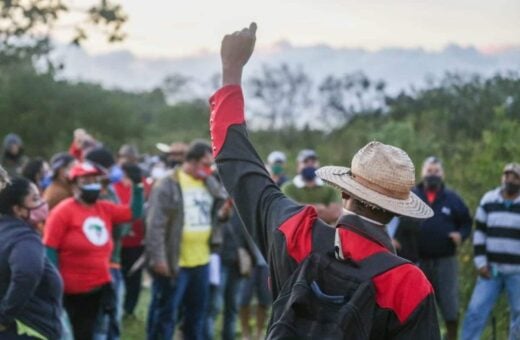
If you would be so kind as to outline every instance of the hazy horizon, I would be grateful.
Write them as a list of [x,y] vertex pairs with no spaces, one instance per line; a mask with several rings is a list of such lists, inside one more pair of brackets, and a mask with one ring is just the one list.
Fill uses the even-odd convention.
[[[287,1],[266,0],[262,1],[228,0],[213,1],[201,0],[179,3],[163,0],[150,0],[145,3],[127,0],[120,2],[130,18],[124,29],[129,36],[123,43],[107,44],[99,34],[93,33],[83,47],[90,53],[97,54],[126,49],[138,57],[155,58],[185,57],[217,52],[222,35],[245,26],[252,20],[258,23],[258,46],[264,50],[281,41],[289,41],[293,46],[304,47],[324,44],[333,48],[358,48],[370,51],[376,51],[387,48],[422,49],[429,51],[439,51],[451,44],[474,47],[488,53],[520,45],[520,0],[499,0],[489,1],[461,0],[454,2],[446,0],[431,2],[408,0],[379,1],[325,0],[318,2],[309,0]],[[56,33],[52,37],[62,44],[71,40],[73,23],[80,21],[76,11],[58,22]],[[71,2],[76,9],[86,8],[96,0],[75,0]]]

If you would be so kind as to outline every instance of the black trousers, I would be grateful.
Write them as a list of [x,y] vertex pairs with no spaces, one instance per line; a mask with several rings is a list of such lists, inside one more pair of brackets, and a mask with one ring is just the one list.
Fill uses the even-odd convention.
[[64,294],[64,306],[70,319],[72,326],[75,340],[92,340],[94,333],[98,316],[100,312],[103,294],[103,289],[97,289],[96,291],[83,294]]
[[144,252],[144,247],[141,246],[137,247],[126,247],[122,248],[121,258],[122,266],[122,271],[125,283],[125,287],[126,291],[124,301],[124,310],[126,314],[133,314],[138,303],[139,298],[142,286],[142,276],[143,270],[142,268],[132,273],[130,273],[131,268]]

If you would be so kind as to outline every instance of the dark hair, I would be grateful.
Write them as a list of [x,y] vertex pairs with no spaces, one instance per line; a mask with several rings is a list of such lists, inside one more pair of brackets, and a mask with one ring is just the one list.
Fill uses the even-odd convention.
[[5,215],[13,215],[13,210],[12,208],[16,205],[23,206],[24,200],[30,192],[31,182],[25,178],[17,177],[18,178],[11,179],[10,183],[7,184],[4,189],[0,191],[0,214]]
[[36,184],[37,184],[37,180],[36,178],[38,174],[42,171],[44,164],[45,161],[41,158],[36,158],[32,160],[31,160],[23,167],[22,172],[22,176],[27,179]]
[[198,161],[205,157],[208,153],[211,154],[211,147],[206,141],[202,140],[195,140],[190,144],[185,157],[186,161]]

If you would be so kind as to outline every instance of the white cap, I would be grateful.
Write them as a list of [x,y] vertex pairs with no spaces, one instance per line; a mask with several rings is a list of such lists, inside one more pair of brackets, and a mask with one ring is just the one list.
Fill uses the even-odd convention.
[[287,159],[285,154],[283,152],[279,151],[272,151],[268,156],[267,160],[269,164],[275,164],[273,163],[279,162],[286,163]]

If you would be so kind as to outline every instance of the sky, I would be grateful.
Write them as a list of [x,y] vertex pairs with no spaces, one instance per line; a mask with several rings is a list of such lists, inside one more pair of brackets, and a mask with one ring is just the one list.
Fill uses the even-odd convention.
[[[296,46],[306,46],[324,44],[334,47],[345,47],[378,50],[389,47],[412,48],[421,48],[432,51],[440,50],[448,44],[458,44],[464,46],[474,46],[483,51],[490,52],[520,45],[520,0],[307,0],[112,0],[121,3],[130,18],[125,28],[128,38],[122,43],[108,44],[95,32],[84,46],[90,53],[102,53],[125,49],[138,56],[151,58],[172,57],[182,57],[217,51],[222,35],[247,26],[252,20],[258,23],[257,41],[260,48],[266,49],[281,41],[287,41]],[[67,16],[58,23],[54,38],[60,42],[70,41],[73,25],[82,19],[76,11],[92,4],[96,0],[69,0],[76,13]]]

